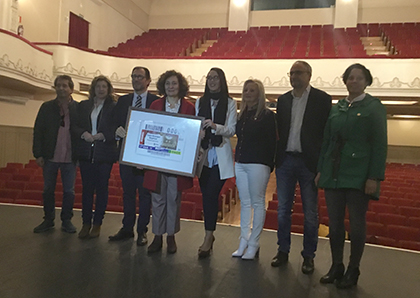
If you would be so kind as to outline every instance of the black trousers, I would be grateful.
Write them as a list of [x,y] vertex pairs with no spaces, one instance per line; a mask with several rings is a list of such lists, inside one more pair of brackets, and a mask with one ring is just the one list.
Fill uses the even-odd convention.
[[343,255],[345,236],[345,227],[344,222],[346,205],[349,213],[350,227],[351,249],[349,267],[359,267],[361,258],[363,254],[366,237],[366,214],[369,202],[369,196],[360,190],[356,189],[325,189],[325,195],[329,218],[329,235],[333,264],[343,263]]
[[218,214],[219,204],[218,200],[220,192],[221,191],[226,180],[221,180],[220,177],[219,168],[217,165],[210,168],[204,166],[200,177],[199,182],[202,194],[203,200],[203,208],[204,216],[205,230],[212,231],[216,230],[216,225]]

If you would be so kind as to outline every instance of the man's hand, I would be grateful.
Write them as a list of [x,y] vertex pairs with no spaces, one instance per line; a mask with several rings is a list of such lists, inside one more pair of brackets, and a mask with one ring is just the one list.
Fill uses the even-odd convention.
[[125,138],[126,134],[126,129],[125,131],[124,127],[120,126],[116,129],[115,135],[120,138]]
[[44,165],[44,161],[43,157],[38,157],[36,160],[36,162],[39,167],[43,167]]
[[105,140],[105,138],[103,134],[104,133],[99,133],[95,135],[94,134],[93,139],[96,141],[101,141]]
[[82,135],[81,138],[85,140],[86,142],[90,142],[90,143],[94,142],[94,138],[93,137],[89,132],[85,131]]

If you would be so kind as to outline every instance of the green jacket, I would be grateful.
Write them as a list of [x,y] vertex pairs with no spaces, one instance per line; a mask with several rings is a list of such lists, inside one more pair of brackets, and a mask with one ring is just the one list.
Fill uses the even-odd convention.
[[[364,191],[366,180],[369,179],[384,180],[387,150],[387,128],[386,109],[378,99],[366,94],[365,98],[361,101],[350,104],[343,98],[332,108],[325,128],[323,144],[320,157],[318,164],[318,170],[321,174],[318,186],[322,188],[352,188]],[[373,196],[379,198],[379,185],[377,191]]]

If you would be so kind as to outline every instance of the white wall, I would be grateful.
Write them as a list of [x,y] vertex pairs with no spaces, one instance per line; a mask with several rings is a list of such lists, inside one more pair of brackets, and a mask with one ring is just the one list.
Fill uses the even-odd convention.
[[78,15],[83,15],[84,19],[90,23],[89,30],[89,47],[94,49],[107,50],[109,46],[114,46],[148,30],[148,14],[150,10],[151,0],[122,1],[114,0],[106,0],[102,1],[92,0],[26,0],[19,3],[19,13],[22,17],[22,23],[25,29],[24,37],[33,42],[68,42],[69,20],[69,13],[72,12]]
[[420,0],[400,0],[396,1],[380,0],[359,0],[359,10],[358,23],[381,23],[414,22],[420,22]]
[[33,127],[34,125],[35,119],[38,112],[39,108],[44,101],[32,100],[28,100],[28,102],[24,105],[15,104],[11,103],[0,102],[0,125],[20,127]]
[[334,28],[349,28],[347,27],[353,28],[357,26],[358,14],[358,8],[359,0],[336,0],[335,7],[334,24]]
[[334,8],[321,8],[317,9],[304,9],[282,10],[260,11],[252,11],[250,19],[250,27],[267,26],[276,26],[299,25],[314,25],[333,24],[334,18]]
[[149,29],[172,28],[197,28],[220,27],[228,27],[229,0],[154,0],[152,3],[149,19]]
[[417,146],[420,146],[420,120],[400,120],[388,119],[388,144],[391,145]]

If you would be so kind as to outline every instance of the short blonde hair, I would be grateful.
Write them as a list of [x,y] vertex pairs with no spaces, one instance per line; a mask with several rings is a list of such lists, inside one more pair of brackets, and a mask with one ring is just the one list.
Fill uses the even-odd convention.
[[243,87],[241,105],[239,114],[238,119],[240,119],[241,118],[243,113],[248,109],[247,105],[244,101],[243,97],[243,93],[245,88],[248,84],[253,83],[257,85],[258,91],[258,102],[257,109],[255,117],[258,117],[261,113],[266,107],[266,102],[265,89],[262,82],[260,80],[256,79],[250,79],[246,81],[245,82]]

